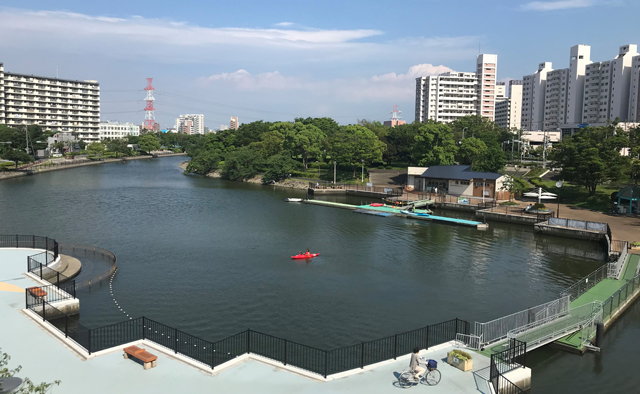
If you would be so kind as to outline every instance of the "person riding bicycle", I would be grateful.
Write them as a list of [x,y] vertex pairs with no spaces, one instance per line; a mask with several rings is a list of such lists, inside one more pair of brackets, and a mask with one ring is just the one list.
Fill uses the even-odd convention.
[[419,365],[420,361],[419,355],[418,354],[420,350],[418,347],[415,347],[411,356],[410,364],[410,368],[414,371],[414,377],[417,381],[421,379],[421,374],[425,372],[425,369],[423,368]]

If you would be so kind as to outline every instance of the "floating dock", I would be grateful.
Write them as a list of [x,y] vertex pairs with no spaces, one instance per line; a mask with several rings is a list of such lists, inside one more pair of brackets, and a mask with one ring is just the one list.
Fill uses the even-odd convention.
[[370,212],[374,215],[379,214],[388,214],[378,216],[387,216],[392,215],[400,217],[444,223],[461,225],[475,228],[483,231],[489,227],[486,223],[455,218],[432,215],[420,214],[404,213],[399,209],[385,206],[383,207],[374,207],[367,205],[355,205],[340,203],[318,200],[304,200],[303,203],[345,209],[356,211],[360,213]]

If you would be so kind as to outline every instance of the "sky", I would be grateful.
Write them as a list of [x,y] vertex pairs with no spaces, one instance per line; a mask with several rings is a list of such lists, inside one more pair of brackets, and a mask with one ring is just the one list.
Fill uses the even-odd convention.
[[536,71],[538,62],[551,61],[556,69],[568,67],[570,47],[577,44],[591,45],[591,61],[613,60],[622,44],[640,44],[640,29],[636,20],[640,12],[639,0],[570,0],[548,1],[508,0],[411,0],[394,2],[373,0],[243,0],[221,1],[185,0],[168,2],[141,0],[80,1],[4,0],[0,8],[0,59],[6,71],[78,80],[98,80],[101,87],[101,120],[143,122],[146,78],[153,77],[156,117],[162,128],[172,127],[178,114],[203,113],[207,127],[215,129],[228,124],[231,116],[238,116],[241,124],[256,120],[291,121],[296,117],[331,117],[344,125],[363,119],[386,121],[397,104],[407,122],[414,120],[415,78],[450,71],[474,71],[478,52],[498,54],[498,80],[519,79]]

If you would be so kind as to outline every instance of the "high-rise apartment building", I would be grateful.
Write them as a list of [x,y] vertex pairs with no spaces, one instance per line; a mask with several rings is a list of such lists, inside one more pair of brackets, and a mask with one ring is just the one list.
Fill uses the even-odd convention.
[[477,69],[476,73],[478,81],[477,90],[478,88],[478,96],[476,113],[493,121],[494,119],[496,92],[497,62],[497,55],[489,54],[482,54],[477,57]]
[[419,122],[425,122],[430,119],[436,121],[448,123],[461,117],[479,114],[493,120],[495,111],[497,55],[490,55],[485,54],[477,56],[477,72],[448,72],[433,76],[422,77],[416,78],[416,93],[415,120]]
[[522,85],[523,81],[517,80],[511,80],[509,83],[509,97],[504,97],[496,96],[495,122],[502,128],[508,130],[514,129],[519,129],[521,125],[521,114],[522,92]]
[[640,56],[635,56],[633,59],[632,64],[630,80],[630,89],[629,108],[628,112],[630,121],[640,122]]
[[47,130],[78,133],[78,137],[93,135],[98,133],[100,113],[100,89],[97,81],[78,81],[5,72],[2,62],[0,64],[0,124],[6,124],[13,127],[36,124]]
[[185,115],[180,115],[176,120],[175,128],[179,133],[192,134],[205,134],[204,125],[204,114],[187,114]]
[[232,130],[238,130],[239,126],[239,124],[238,117],[231,117],[230,124],[229,128]]
[[[555,131],[561,129],[564,135],[571,135],[581,127],[604,125],[617,119],[623,122],[640,122],[638,108],[638,80],[640,80],[640,56],[637,51],[637,46],[628,44],[620,47],[618,56],[612,60],[593,63],[590,59],[590,47],[585,45],[577,45],[571,48],[569,68],[558,70],[551,70],[551,63],[541,63],[549,66],[545,77],[540,69],[534,76],[524,76],[524,85],[522,109],[522,129],[527,130]],[[540,121],[540,92],[544,97],[544,107],[543,116]],[[536,74],[540,74],[539,83],[534,82]],[[538,94],[537,100],[533,100],[534,91]]]
[[118,139],[125,138],[129,136],[139,136],[141,126],[133,123],[124,123],[109,121],[104,122],[100,122],[99,127],[99,135],[97,140],[91,140],[83,139],[87,142],[99,141],[105,139]]
[[539,130],[542,128],[545,108],[545,90],[547,82],[547,74],[551,71],[553,71],[551,62],[539,63],[538,69],[534,74],[523,77],[523,88],[521,114],[521,128],[524,130]]

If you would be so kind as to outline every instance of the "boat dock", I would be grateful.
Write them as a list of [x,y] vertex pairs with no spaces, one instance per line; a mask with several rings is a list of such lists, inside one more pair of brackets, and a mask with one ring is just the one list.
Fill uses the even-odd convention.
[[355,205],[318,200],[305,200],[302,202],[309,204],[359,211],[358,213],[370,212],[370,214],[381,214],[377,216],[389,216],[391,215],[399,217],[443,223],[461,225],[475,228],[483,231],[489,227],[486,223],[462,219],[439,216],[427,214],[415,214],[402,212],[400,209],[386,206],[380,207],[374,207],[367,205]]

